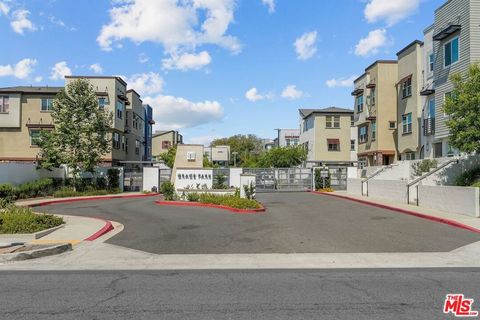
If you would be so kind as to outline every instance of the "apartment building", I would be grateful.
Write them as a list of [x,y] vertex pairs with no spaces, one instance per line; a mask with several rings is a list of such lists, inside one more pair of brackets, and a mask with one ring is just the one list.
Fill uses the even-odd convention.
[[444,113],[442,107],[446,96],[450,95],[453,89],[453,84],[450,79],[450,76],[455,73],[466,73],[470,65],[480,61],[480,1],[476,0],[449,0],[435,11],[435,18],[433,26],[433,56],[434,82],[435,86],[434,90],[435,102],[435,131],[433,147],[434,156],[452,156],[459,153],[448,144],[449,131],[446,122],[448,119]]
[[307,151],[307,166],[329,165],[331,167],[352,165],[356,160],[356,154],[357,140],[353,120],[354,111],[350,109],[332,107],[321,109],[299,109],[300,129],[301,133],[299,139],[300,144],[304,146]]
[[129,162],[138,162],[143,161],[144,150],[145,146],[145,111],[142,100],[140,99],[140,95],[134,90],[131,89],[126,92],[127,100],[126,104],[125,127],[125,144],[124,148],[126,155],[126,160]]
[[229,165],[231,156],[230,146],[215,146],[213,147],[205,147],[204,150],[204,154],[208,159],[211,162],[215,165],[219,165],[223,167],[225,167]]
[[172,147],[183,143],[183,137],[178,131],[172,130],[165,131],[157,131],[153,134],[152,139],[152,154],[154,158],[159,156],[159,155],[168,151]]
[[423,42],[416,40],[397,53],[398,61],[398,81],[396,85],[397,93],[397,121],[398,125],[397,134],[397,142],[398,160],[413,160],[423,158],[423,152],[421,148],[422,124],[422,100],[420,94],[422,87],[423,55]]
[[50,113],[53,100],[56,95],[62,88],[60,87],[22,87],[18,87],[0,88],[0,161],[15,162],[34,162],[38,160],[40,150],[37,145],[38,138],[41,130],[51,130],[54,128]]
[[277,137],[274,141],[276,147],[286,147],[295,146],[299,145],[300,131],[299,129],[276,129],[277,131]]
[[378,60],[365,69],[365,73],[354,81],[354,90],[352,94],[355,98],[354,115],[355,113],[354,122],[358,132],[358,157],[359,167],[371,166],[388,165],[396,161],[397,119],[397,98],[396,85],[398,81],[398,65],[396,60]]
[[144,104],[145,124],[144,132],[145,142],[143,161],[152,161],[152,142],[153,126],[155,122],[153,118],[153,110],[151,106],[147,104]]

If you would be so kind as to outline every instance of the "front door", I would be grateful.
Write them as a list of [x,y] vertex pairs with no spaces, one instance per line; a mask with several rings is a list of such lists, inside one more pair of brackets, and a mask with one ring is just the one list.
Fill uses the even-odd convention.
[[439,143],[435,143],[434,146],[434,158],[441,158],[443,155],[442,144],[440,141]]

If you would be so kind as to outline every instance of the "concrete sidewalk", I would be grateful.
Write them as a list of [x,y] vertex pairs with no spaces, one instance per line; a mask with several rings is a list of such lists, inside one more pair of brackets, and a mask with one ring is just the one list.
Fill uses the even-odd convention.
[[478,230],[480,233],[480,219],[463,215],[445,212],[437,210],[411,205],[403,204],[398,202],[375,198],[363,196],[355,195],[349,193],[345,191],[337,191],[325,196],[339,196],[343,198],[349,198],[353,200],[357,200],[362,201],[369,202],[373,205],[377,205],[395,208],[397,209],[409,211],[430,217],[434,220],[439,220],[452,221],[469,227]]

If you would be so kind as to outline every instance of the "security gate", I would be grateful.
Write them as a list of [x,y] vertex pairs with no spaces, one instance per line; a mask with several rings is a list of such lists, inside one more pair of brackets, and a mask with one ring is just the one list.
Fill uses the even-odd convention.
[[143,170],[139,169],[125,169],[124,174],[124,191],[129,192],[137,192],[142,191],[143,185]]
[[339,168],[331,168],[329,169],[330,173],[330,181],[331,187],[335,190],[346,190],[347,188],[347,179],[348,175],[347,168],[343,167]]
[[311,191],[313,187],[313,173],[312,169],[304,168],[263,168],[259,169],[255,168],[245,168],[242,172],[256,175],[256,191],[259,192],[293,191]]

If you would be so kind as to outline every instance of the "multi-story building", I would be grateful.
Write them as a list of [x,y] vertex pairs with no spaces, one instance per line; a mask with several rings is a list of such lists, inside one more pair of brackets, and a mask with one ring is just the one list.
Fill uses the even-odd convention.
[[453,73],[467,73],[470,65],[480,60],[480,2],[477,0],[449,0],[435,11],[435,19],[433,27],[433,62],[435,90],[434,94],[435,98],[436,113],[435,120],[435,139],[433,147],[434,156],[452,156],[458,152],[451,147],[448,142],[449,132],[446,122],[448,119],[444,113],[442,107],[446,96],[450,95],[453,89],[453,84],[450,78]]
[[145,123],[145,129],[144,131],[145,143],[143,161],[152,161],[152,132],[153,134],[152,128],[155,123],[154,119],[153,118],[153,110],[151,106],[147,104],[144,105]]
[[278,147],[286,147],[295,146],[299,145],[300,131],[299,129],[277,129],[277,137],[275,140],[275,146]]
[[129,89],[126,94],[128,100],[126,103],[125,130],[125,146],[126,160],[130,162],[138,162],[143,161],[145,144],[145,110],[139,94],[135,90]]
[[50,130],[54,128],[50,113],[53,100],[56,95],[62,88],[60,87],[10,87],[10,88],[0,88],[0,161],[17,162],[32,162],[37,161],[40,151],[37,145],[38,138],[41,130]]
[[311,166],[328,165],[331,167],[352,165],[356,160],[356,131],[353,125],[353,119],[354,111],[350,109],[332,107],[323,109],[300,109],[300,144],[304,146],[307,151],[307,165]]
[[398,70],[397,61],[387,60],[380,60],[375,62],[366,68],[365,73],[354,81],[354,90],[352,94],[355,98],[355,125],[358,129],[358,161],[360,167],[369,166],[388,165],[392,163],[396,160],[397,117],[397,101],[396,84],[398,81]]
[[183,137],[178,131],[172,130],[166,131],[157,131],[153,134],[152,139],[152,155],[154,158],[168,151],[172,147],[183,143]]
[[204,149],[204,153],[208,160],[214,164],[217,165],[224,167],[228,166],[230,162],[230,146],[214,146],[212,147],[205,147]]
[[423,52],[423,42],[416,40],[397,53],[398,61],[398,81],[396,85],[397,91],[397,121],[398,125],[397,134],[397,148],[399,160],[415,160],[423,157],[422,153],[420,140],[422,135],[422,100],[420,94],[422,86]]
[[262,139],[262,142],[263,150],[266,151],[273,149],[276,145],[275,143],[275,139],[270,139],[266,138],[268,139]]

